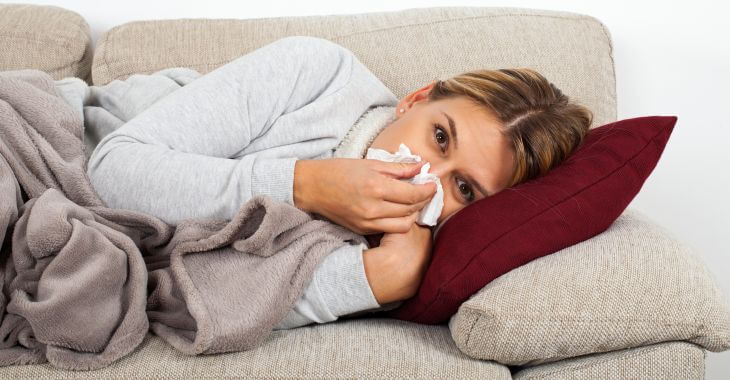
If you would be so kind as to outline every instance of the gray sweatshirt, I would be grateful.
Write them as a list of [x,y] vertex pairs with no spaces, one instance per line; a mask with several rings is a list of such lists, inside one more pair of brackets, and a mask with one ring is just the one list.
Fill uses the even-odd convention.
[[[306,36],[293,36],[283,38],[248,53],[206,74],[164,97],[106,136],[99,142],[89,159],[87,172],[94,188],[109,207],[137,210],[154,215],[172,225],[189,218],[208,217],[230,219],[246,201],[256,194],[264,194],[293,205],[293,172],[296,159],[329,159],[358,119],[373,107],[397,105],[398,98],[346,48],[325,39]],[[345,244],[326,257],[318,267],[310,284],[291,312],[275,329],[293,328],[314,322],[323,323],[336,320],[339,316],[381,307],[376,301],[365,276],[362,255],[365,245]]]

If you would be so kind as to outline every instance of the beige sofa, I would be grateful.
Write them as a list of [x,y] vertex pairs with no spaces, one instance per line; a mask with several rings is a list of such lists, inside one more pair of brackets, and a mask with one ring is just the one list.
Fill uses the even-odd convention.
[[[344,318],[333,323],[274,332],[263,345],[250,351],[195,357],[183,355],[152,334],[133,352],[108,367],[92,372],[73,372],[54,369],[50,364],[0,367],[1,378],[273,378],[368,378],[599,379],[703,379],[706,350],[718,352],[730,348],[730,308],[712,275],[695,253],[652,220],[630,206],[608,230],[590,239],[534,261],[501,276],[463,303],[446,325],[423,325],[392,319]],[[55,6],[0,5],[0,70],[38,68],[58,79],[73,75],[99,86],[135,73],[150,73],[167,67],[185,66],[205,73],[249,51],[286,35],[311,35],[326,38],[348,47],[399,97],[431,80],[473,69],[528,66],[538,69],[570,96],[595,111],[594,127],[616,120],[616,91],[611,36],[603,23],[593,17],[572,13],[526,9],[457,7],[414,9],[379,13],[257,19],[198,19],[139,21],[119,25],[104,33],[92,53],[88,23],[78,14]]]

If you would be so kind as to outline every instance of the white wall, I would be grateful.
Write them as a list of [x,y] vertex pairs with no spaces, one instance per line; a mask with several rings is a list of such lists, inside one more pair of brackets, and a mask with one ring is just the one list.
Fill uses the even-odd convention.
[[[105,1],[59,0],[55,1],[24,1],[30,3],[58,5],[79,12],[90,24],[94,40],[111,27],[131,20],[174,18],[250,18],[372,12],[434,6],[508,6],[560,10],[588,14],[598,18],[609,28],[613,39],[617,81],[619,119],[649,115],[677,115],[678,122],[657,166],[631,205],[648,215],[701,255],[730,300],[730,250],[730,203],[724,195],[730,186],[730,150],[725,146],[730,139],[730,25],[727,20],[728,10],[704,0],[675,2],[649,1],[589,1],[567,0],[520,1],[516,0],[482,1],[415,0],[409,1],[375,0],[352,2],[327,0],[291,1],[271,0],[255,3],[224,1]],[[708,353],[706,379],[730,378],[730,351],[721,354]]]

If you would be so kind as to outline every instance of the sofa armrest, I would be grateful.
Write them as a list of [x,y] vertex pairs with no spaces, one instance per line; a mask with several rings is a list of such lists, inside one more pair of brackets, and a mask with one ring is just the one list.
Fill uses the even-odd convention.
[[82,16],[75,12],[60,7],[47,5],[9,4],[0,4],[0,45],[2,49],[0,56],[0,71],[27,69],[37,69],[47,73],[57,80],[67,77],[78,77],[90,83],[90,75],[93,56],[91,34],[89,26]]
[[621,374],[620,378],[635,379],[668,379],[701,380],[705,378],[705,350],[697,345],[686,342],[666,342],[605,353],[597,353],[522,369],[512,376],[514,380],[555,380],[578,379],[602,379],[615,378],[617,374]]

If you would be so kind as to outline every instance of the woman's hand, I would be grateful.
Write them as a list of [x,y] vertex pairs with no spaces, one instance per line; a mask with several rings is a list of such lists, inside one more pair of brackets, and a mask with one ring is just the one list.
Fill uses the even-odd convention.
[[362,235],[381,232],[398,233],[407,232],[417,219],[419,212],[433,196],[436,192],[436,184],[430,183],[415,185],[399,179],[412,177],[419,173],[423,161],[416,163],[405,163],[387,162],[369,159],[332,158],[317,160],[298,160],[295,165],[293,197],[295,206],[305,211],[319,214],[334,222]]
[[402,233],[384,233],[378,247],[369,249],[363,252],[363,260],[367,277],[374,295],[380,305],[413,297],[416,293],[431,259],[432,247],[432,232],[430,228],[413,223],[409,231]]

